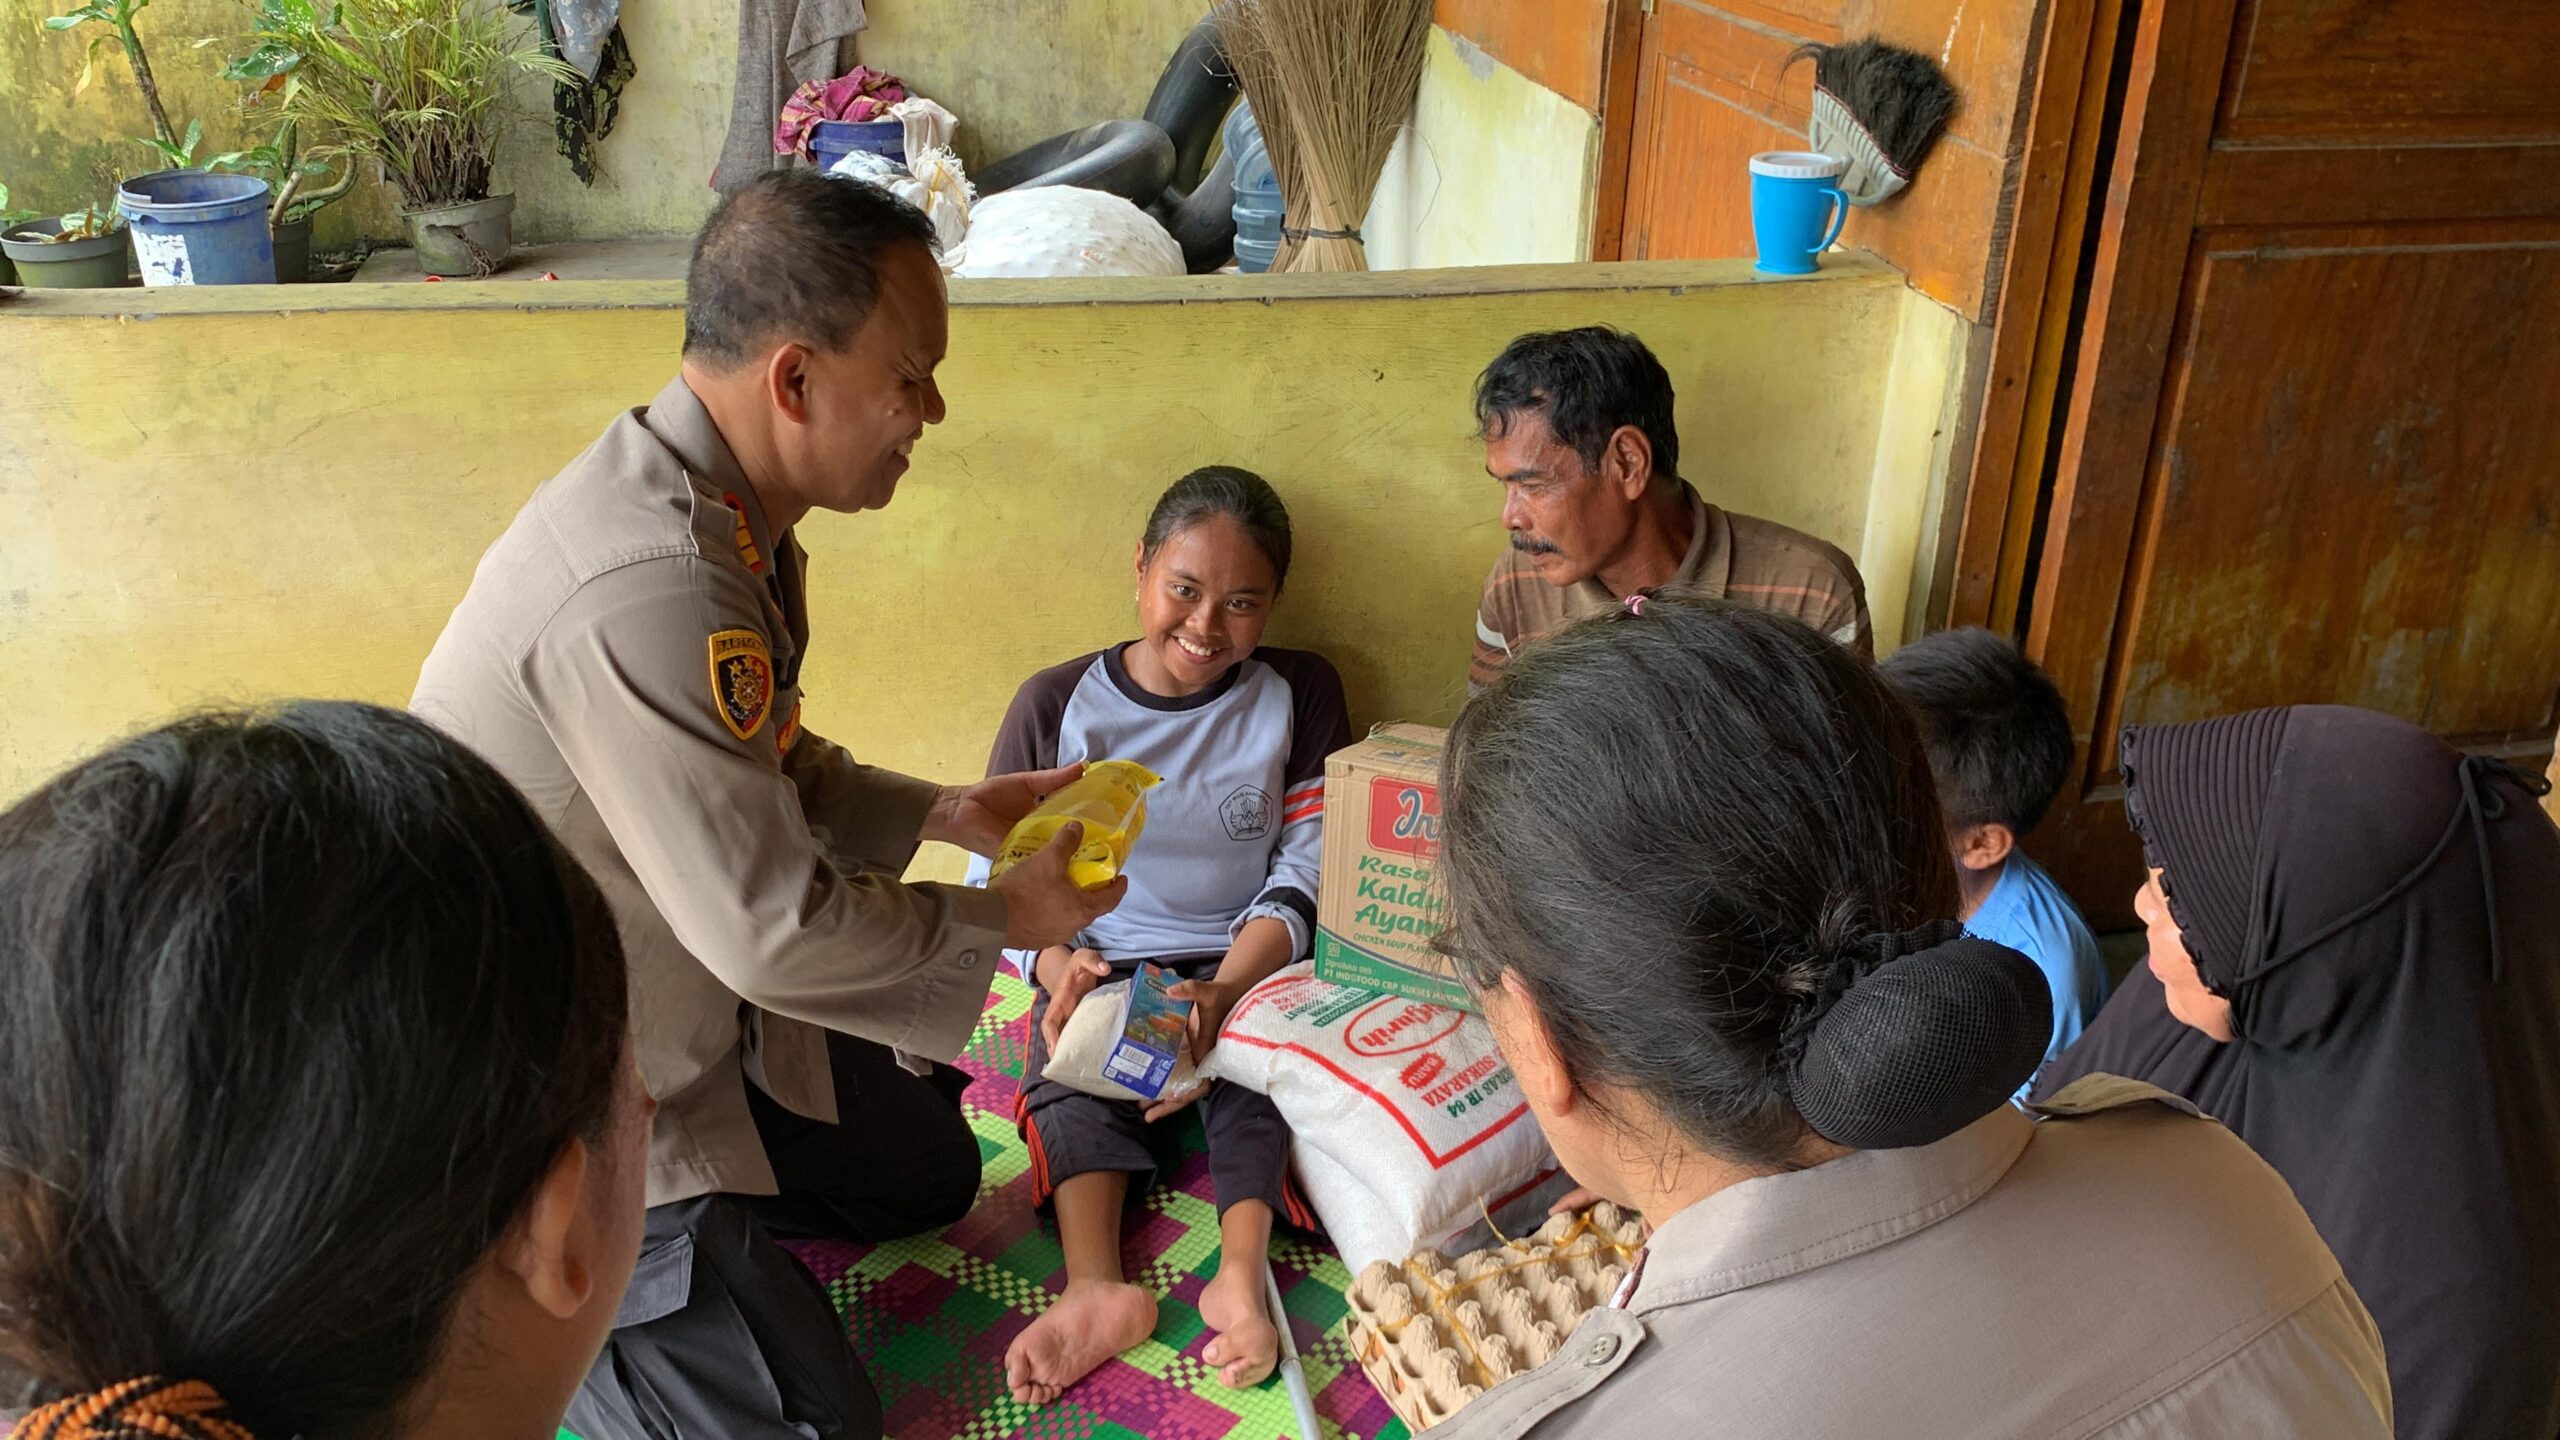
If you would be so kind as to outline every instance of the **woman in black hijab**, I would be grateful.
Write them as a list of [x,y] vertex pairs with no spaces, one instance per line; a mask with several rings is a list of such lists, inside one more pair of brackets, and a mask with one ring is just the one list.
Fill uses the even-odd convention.
[[2179,1093],[2238,1133],[2288,1180],[2377,1322],[2387,1351],[2400,1437],[2551,1437],[2560,1433],[2560,835],[2534,801],[2546,784],[2494,760],[2464,756],[2416,726],[2360,708],[2301,706],[2125,732],[2128,809],[2152,873],[2136,904],[2149,929],[2149,968],[2132,974],[2083,1037],[2038,1077],[2039,1099],[2089,1072],[2128,1075]]

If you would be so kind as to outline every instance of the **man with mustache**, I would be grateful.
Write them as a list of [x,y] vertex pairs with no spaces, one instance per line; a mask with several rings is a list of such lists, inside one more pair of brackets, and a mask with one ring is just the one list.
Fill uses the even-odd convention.
[[898,880],[923,839],[991,854],[1038,797],[1075,776],[1078,766],[946,788],[864,765],[802,724],[807,558],[793,531],[810,511],[863,512],[888,504],[922,430],[945,416],[934,374],[947,346],[947,304],[929,220],[884,190],[799,169],[760,176],[725,199],[702,228],[689,269],[681,375],[539,488],[488,553],[421,672],[414,709],[494,762],[594,877],[613,907],[628,961],[635,1057],[654,1101],[644,1248],[609,1337],[566,1421],[584,1440],[772,1440],[879,1436],[883,1415],[825,1293],[774,1236],[885,1240],[953,1222],[975,1202],[981,1153],[958,1104],[969,1077],[950,1065],[978,1023],[1001,950],[1062,945],[1117,902],[1125,881],[1088,893],[1067,878],[1076,828],[984,890]]
[[1488,684],[1519,648],[1585,615],[1615,607],[1636,592],[1672,584],[1799,618],[1818,631],[1871,657],[1874,647],[1861,579],[1849,558],[1834,545],[1774,522],[1733,513],[1707,502],[1679,474],[1672,382],[1655,355],[1634,335],[1596,326],[1519,336],[1481,375],[1474,397],[1488,471],[1504,488],[1502,520],[1512,544],[1492,568],[1479,602],[1470,691]]

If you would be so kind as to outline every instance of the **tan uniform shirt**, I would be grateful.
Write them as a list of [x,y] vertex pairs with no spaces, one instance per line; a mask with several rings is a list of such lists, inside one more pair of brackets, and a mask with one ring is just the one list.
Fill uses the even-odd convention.
[[[1691,517],[1691,542],[1671,583],[1705,594],[1793,616],[1871,658],[1875,648],[1861,579],[1851,560],[1838,547],[1792,528],[1708,505],[1692,486],[1682,484]],[[1595,578],[1560,587],[1545,582],[1522,552],[1506,548],[1491,570],[1481,597],[1470,677],[1470,690],[1484,687],[1521,647],[1578,619],[1616,607],[1621,601]]]
[[776,1187],[742,1088],[753,1082],[797,1114],[836,1120],[823,1026],[938,1059],[957,1055],[979,1019],[1004,934],[1002,898],[956,886],[899,884],[936,786],[863,765],[801,725],[798,677],[807,642],[803,553],[789,533],[772,534],[744,476],[700,401],[678,379],[645,410],[629,412],[533,496],[486,556],[422,670],[413,708],[487,757],[521,789],[612,901],[628,956],[638,1064],[657,1100],[647,1199],[652,1206],[711,1192],[772,1193]]
[[1746,1181],[1674,1215],[1652,1238],[1627,1307],[1594,1310],[1549,1364],[1486,1392],[1432,1433],[1432,1440],[1588,1437],[2048,1437],[2308,1437],[2389,1440],[2393,1413],[2379,1332],[2283,1181],[2237,1138],[2164,1092],[2112,1076],[2091,1076],[2060,1093],[2040,1121],[2007,1106],[1946,1140],[1920,1149],[1862,1152],[1806,1171]]

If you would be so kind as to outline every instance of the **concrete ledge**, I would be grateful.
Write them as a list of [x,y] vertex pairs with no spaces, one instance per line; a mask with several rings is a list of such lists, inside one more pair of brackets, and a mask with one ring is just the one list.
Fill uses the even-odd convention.
[[[1579,293],[1664,292],[1675,296],[1702,289],[1901,285],[1900,273],[1869,255],[1843,253],[1828,257],[1824,269],[1808,277],[1758,274],[1748,260],[1617,262],[1294,275],[1221,275],[1080,280],[964,279],[950,285],[954,306],[1181,305]],[[13,319],[100,316],[139,320],[200,315],[302,314],[365,311],[540,311],[679,310],[684,300],[682,280],[564,280],[556,282],[452,281],[429,285],[413,277],[394,283],[99,290],[32,290],[0,308],[0,324]]]

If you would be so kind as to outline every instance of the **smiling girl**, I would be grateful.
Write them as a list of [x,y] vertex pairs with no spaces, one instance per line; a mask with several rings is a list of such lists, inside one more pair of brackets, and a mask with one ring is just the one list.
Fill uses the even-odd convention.
[[1258,645],[1285,578],[1292,548],[1287,511],[1266,481],[1246,470],[1213,465],[1187,474],[1158,499],[1135,553],[1140,637],[1040,672],[1021,686],[994,745],[993,773],[1078,760],[1131,759],[1166,777],[1149,795],[1147,825],[1125,868],[1130,887],[1122,903],[1065,946],[1012,956],[1039,987],[1017,1118],[1032,1153],[1036,1203],[1054,1209],[1069,1278],[1062,1296],[1009,1347],[1006,1378],[1017,1401],[1044,1405],[1105,1361],[1153,1334],[1157,1299],[1122,1275],[1121,1212],[1153,1177],[1152,1123],[1198,1099],[1208,1140],[1222,1238],[1220,1268],[1201,1299],[1201,1316],[1216,1333],[1204,1355],[1230,1387],[1257,1384],[1273,1369],[1278,1336],[1261,1294],[1273,1218],[1313,1225],[1288,1176],[1288,1129],[1266,1097],[1225,1083],[1148,1106],[1100,1098],[1038,1078],[1069,1014],[1093,988],[1153,960],[1183,977],[1171,993],[1190,1002],[1194,1060],[1205,1057],[1233,1006],[1255,984],[1308,953],[1314,922],[1326,756],[1350,741],[1340,677],[1319,655]]

